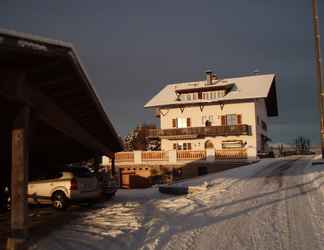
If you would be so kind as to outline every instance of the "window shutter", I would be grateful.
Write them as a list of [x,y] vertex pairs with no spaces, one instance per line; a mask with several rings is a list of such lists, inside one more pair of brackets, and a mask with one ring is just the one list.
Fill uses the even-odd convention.
[[188,143],[188,150],[191,150],[191,143]]
[[222,126],[226,126],[226,117],[227,116],[223,115],[221,117],[221,124]]
[[177,148],[177,144],[175,142],[173,145],[173,149],[176,150]]
[[238,125],[242,124],[242,116],[243,115],[239,114],[237,116],[237,123]]
[[187,118],[187,127],[191,127],[191,119],[189,118]]
[[202,92],[198,92],[198,99],[202,99]]
[[176,124],[177,126],[176,122],[177,124],[177,119],[172,119],[172,127],[175,128],[177,127]]

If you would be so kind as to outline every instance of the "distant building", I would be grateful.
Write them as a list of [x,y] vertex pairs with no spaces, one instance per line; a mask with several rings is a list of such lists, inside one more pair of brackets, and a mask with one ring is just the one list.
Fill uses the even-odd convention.
[[149,135],[152,138],[161,138],[161,149],[165,151],[172,150],[203,150],[207,148],[213,148],[216,150],[244,150],[248,157],[256,157],[258,153],[267,151],[269,138],[268,133],[268,117],[278,116],[278,112],[276,90],[276,78],[274,74],[254,75],[234,78],[220,79],[210,71],[206,73],[206,80],[194,82],[189,82],[170,84],[165,87],[146,104],[144,108],[155,108],[156,114],[160,119],[160,129],[151,129]]

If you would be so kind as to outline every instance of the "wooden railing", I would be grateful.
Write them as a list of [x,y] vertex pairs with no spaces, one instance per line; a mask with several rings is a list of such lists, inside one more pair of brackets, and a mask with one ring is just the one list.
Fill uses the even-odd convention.
[[223,149],[221,150],[215,150],[215,159],[246,159],[247,157],[247,153],[246,149]]
[[188,138],[193,138],[211,136],[221,136],[250,135],[250,126],[245,124],[240,124],[242,125],[220,126],[195,127],[184,128],[162,129],[150,129],[148,133],[148,137],[153,138],[159,138],[157,137],[169,139]]
[[169,152],[163,151],[142,151],[142,161],[167,161],[169,160],[168,153]]
[[134,153],[132,152],[119,152],[115,154],[116,163],[117,162],[133,162],[134,160]]
[[247,159],[247,149],[222,149],[218,150],[212,151],[208,153],[204,150],[182,150],[160,151],[144,151],[124,152],[120,152],[115,154],[116,160],[117,163],[132,164],[139,164],[153,162],[157,164],[173,163],[176,162],[186,161],[205,160],[211,156],[217,160],[245,159]]
[[202,150],[198,150],[194,151],[190,150],[178,150],[177,153],[177,160],[205,160],[206,158],[206,151]]

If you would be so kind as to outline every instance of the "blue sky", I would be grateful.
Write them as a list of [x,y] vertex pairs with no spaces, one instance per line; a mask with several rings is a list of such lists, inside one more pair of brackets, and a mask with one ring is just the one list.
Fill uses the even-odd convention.
[[[91,77],[109,115],[118,132],[124,136],[131,128],[142,122],[158,122],[151,111],[144,110],[143,105],[166,84],[178,81],[188,81],[204,79],[204,70],[211,69],[221,77],[229,77],[250,74],[257,68],[262,73],[277,73],[279,77],[277,87],[279,102],[279,117],[270,119],[270,133],[274,142],[292,142],[296,136],[302,135],[311,139],[314,144],[319,142],[319,123],[317,103],[314,59],[314,47],[311,11],[311,0],[274,0],[270,1],[256,0],[233,0],[221,1],[193,0],[179,1],[175,0],[153,1],[142,0],[132,1],[66,1],[62,0],[50,1],[29,1],[1,0],[0,5],[0,27],[49,37],[72,42],[76,47]],[[319,0],[319,13],[322,19],[321,31],[324,35],[324,4]]]

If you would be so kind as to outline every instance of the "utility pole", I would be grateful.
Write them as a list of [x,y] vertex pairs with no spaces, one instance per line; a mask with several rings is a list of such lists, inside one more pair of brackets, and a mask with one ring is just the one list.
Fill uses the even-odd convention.
[[318,9],[317,0],[312,0],[313,18],[313,25],[315,41],[316,66],[316,70],[318,85],[319,100],[320,116],[320,135],[321,145],[322,159],[324,159],[324,115],[323,111],[324,107],[323,106],[324,102],[323,83],[323,79],[322,62],[320,46],[320,35],[319,22]]

